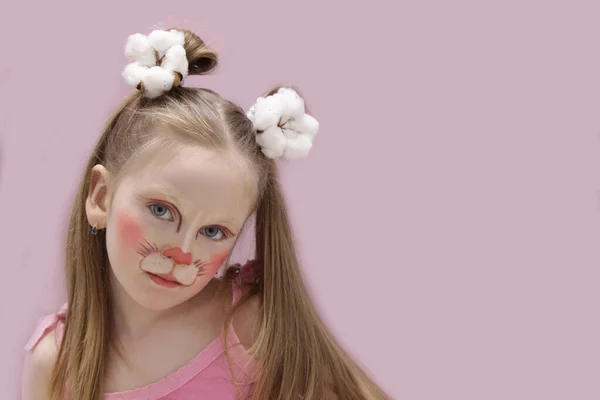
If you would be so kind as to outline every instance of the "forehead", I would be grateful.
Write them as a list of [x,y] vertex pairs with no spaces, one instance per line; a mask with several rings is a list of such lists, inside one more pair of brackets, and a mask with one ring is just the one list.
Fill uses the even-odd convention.
[[237,213],[248,213],[256,195],[257,177],[237,152],[230,150],[216,150],[194,145],[175,145],[162,147],[153,151],[151,157],[144,157],[143,165],[137,167],[128,181],[134,190],[139,191],[156,192],[157,195],[163,194],[175,199],[179,205],[192,209],[202,208],[205,212],[226,213],[230,216]]

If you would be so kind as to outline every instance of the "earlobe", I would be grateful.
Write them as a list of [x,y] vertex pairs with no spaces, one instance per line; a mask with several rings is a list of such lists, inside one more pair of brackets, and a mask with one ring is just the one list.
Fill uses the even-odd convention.
[[88,178],[89,180],[89,190],[87,196],[85,205],[88,222],[91,226],[97,229],[103,229],[106,227],[107,215],[109,203],[109,187],[111,176],[110,172],[103,166],[98,164],[94,166]]

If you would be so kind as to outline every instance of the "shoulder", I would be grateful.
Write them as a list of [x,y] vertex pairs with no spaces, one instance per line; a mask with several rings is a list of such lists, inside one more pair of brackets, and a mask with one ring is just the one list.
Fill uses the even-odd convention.
[[51,330],[39,340],[33,348],[26,353],[23,370],[22,385],[22,400],[39,399],[46,399],[49,395],[51,374],[57,359],[58,349],[56,342],[56,330]]
[[58,353],[58,347],[56,341],[56,330],[53,329],[37,342],[37,344],[30,350],[26,352],[25,361],[26,359],[26,365],[36,371],[43,371],[54,366]]
[[57,347],[62,339],[62,335],[64,331],[64,327],[67,309],[67,305],[65,303],[59,310],[58,312],[47,315],[39,319],[33,333],[24,348],[29,351],[33,350],[38,346],[42,339],[46,338],[51,332],[54,339],[55,344]]
[[59,344],[62,338],[62,334],[64,330],[64,324],[67,308],[65,303],[57,312],[43,317],[39,319],[34,332],[25,346],[26,353],[23,366],[22,383],[22,400],[37,399],[47,399],[49,392],[51,375],[58,356]]
[[260,324],[260,319],[262,311],[261,293],[256,293],[249,296],[249,289],[245,286],[241,288],[237,288],[242,291],[242,298],[237,309],[235,309],[232,320],[233,328],[241,344],[248,348],[254,344]]

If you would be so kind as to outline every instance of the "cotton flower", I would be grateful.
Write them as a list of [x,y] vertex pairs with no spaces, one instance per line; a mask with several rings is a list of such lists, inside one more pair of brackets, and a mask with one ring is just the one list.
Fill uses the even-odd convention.
[[125,54],[131,61],[135,61],[144,66],[150,67],[156,65],[156,56],[155,52],[146,36],[138,33],[129,36],[125,48]]
[[285,128],[300,132],[307,136],[312,140],[316,135],[318,131],[319,127],[319,123],[315,118],[308,114],[303,114],[301,117],[289,120],[282,126]]
[[293,118],[298,118],[302,116],[305,112],[304,103],[303,99],[293,90],[288,88],[282,88],[278,90],[276,96],[281,96],[281,101],[284,105],[283,113],[280,120],[285,121],[289,120]]
[[184,33],[176,30],[165,31],[156,29],[147,36],[137,33],[129,36],[125,46],[125,55],[132,61],[122,70],[122,75],[127,84],[143,90],[144,96],[151,98],[155,98],[172,89],[175,81],[176,73],[181,75],[182,80],[188,76],[189,64],[184,46],[185,38]]
[[314,138],[318,132],[319,124],[315,118],[305,113],[304,101],[293,89],[281,88],[275,93],[266,97],[259,97],[253,106],[248,110],[247,115],[257,132],[256,139],[257,143],[266,157],[275,159],[282,158],[288,160],[306,157],[312,148]]
[[175,45],[167,50],[166,54],[161,66],[165,69],[177,72],[181,74],[184,80],[188,75],[189,63],[186,56],[186,52],[183,46],[179,45]]
[[284,159],[289,160],[301,158],[306,157],[310,151],[312,147],[312,140],[308,136],[304,135],[292,130],[284,129],[283,133],[287,139],[287,144],[283,156]]
[[262,131],[274,125],[278,125],[284,111],[285,104],[283,103],[281,98],[277,96],[270,96],[265,98],[259,98],[256,103],[253,110],[253,115],[251,118],[254,124],[255,130]]
[[127,83],[131,86],[137,87],[138,84],[143,81],[144,77],[147,75],[149,68],[140,64],[139,62],[134,62],[127,65],[123,71],[122,75]]
[[285,152],[287,145],[287,139],[282,130],[276,124],[257,134],[256,139],[257,143],[261,148],[261,150],[266,157],[271,158],[280,158]]
[[164,56],[169,48],[178,45],[183,46],[185,37],[183,32],[181,32],[174,30],[167,31],[163,30],[155,30],[148,35],[148,39],[152,47],[159,53],[159,57]]
[[172,71],[170,71],[158,66],[154,66],[147,71],[142,82],[144,86],[144,90],[147,97],[151,98],[155,98],[159,96],[163,93],[171,90],[175,78]]

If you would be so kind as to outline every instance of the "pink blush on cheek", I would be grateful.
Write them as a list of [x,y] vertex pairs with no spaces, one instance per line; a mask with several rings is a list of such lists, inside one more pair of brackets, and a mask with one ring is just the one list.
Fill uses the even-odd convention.
[[210,259],[206,268],[210,271],[211,275],[215,275],[214,274],[223,264],[227,259],[230,253],[231,249],[228,249],[224,251],[219,253],[214,254]]
[[131,214],[124,210],[121,210],[117,215],[117,224],[119,235],[125,244],[131,246],[136,246],[142,241],[143,235],[143,230],[141,222],[135,217]]

